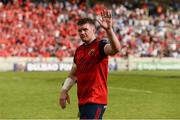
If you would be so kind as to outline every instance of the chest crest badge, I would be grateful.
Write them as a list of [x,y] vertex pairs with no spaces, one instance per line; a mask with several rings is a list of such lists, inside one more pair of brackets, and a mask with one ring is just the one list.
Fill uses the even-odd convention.
[[95,53],[95,49],[90,49],[88,53],[89,56],[94,56]]

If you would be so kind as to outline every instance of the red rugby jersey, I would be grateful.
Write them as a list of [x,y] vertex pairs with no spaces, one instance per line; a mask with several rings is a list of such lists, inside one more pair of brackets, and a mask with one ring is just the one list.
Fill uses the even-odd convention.
[[88,103],[107,104],[107,85],[108,65],[108,57],[104,52],[104,47],[106,43],[107,45],[107,41],[103,40],[99,41],[100,40],[94,40],[93,42],[87,45],[84,44],[78,47],[75,54],[74,58],[74,62],[77,66],[76,76],[77,78],[77,90],[79,106],[80,105]]

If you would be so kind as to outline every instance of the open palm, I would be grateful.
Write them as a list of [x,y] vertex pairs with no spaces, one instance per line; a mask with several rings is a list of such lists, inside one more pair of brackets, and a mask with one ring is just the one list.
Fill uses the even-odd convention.
[[112,29],[112,14],[111,10],[103,10],[101,13],[101,19],[97,19],[97,20],[101,26],[102,27],[106,30],[110,29],[111,27]]

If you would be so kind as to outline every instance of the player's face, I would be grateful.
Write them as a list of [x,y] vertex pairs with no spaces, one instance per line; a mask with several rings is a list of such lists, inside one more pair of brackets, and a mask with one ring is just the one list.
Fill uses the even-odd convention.
[[91,41],[93,38],[94,40],[95,32],[95,27],[93,25],[86,23],[88,24],[80,25],[79,24],[78,29],[79,35],[82,40],[82,41],[87,43]]

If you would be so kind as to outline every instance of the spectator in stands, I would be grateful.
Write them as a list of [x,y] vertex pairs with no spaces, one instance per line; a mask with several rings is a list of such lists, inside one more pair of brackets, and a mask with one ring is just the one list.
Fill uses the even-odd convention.
[[[81,43],[77,34],[74,30],[78,28],[74,23],[81,17],[85,17],[96,18],[104,7],[104,5],[100,3],[95,4],[92,8],[86,9],[86,5],[78,7],[77,3],[72,4],[66,1],[66,7],[64,10],[60,3],[56,2],[55,5],[42,3],[38,4],[33,3],[27,0],[24,5],[25,6],[20,6],[18,2],[15,2],[11,5],[5,5],[0,8],[0,39],[1,47],[0,51],[4,53],[0,55],[1,56],[24,56],[35,57],[42,56],[46,57],[59,55],[65,57],[74,55],[74,49]],[[177,48],[175,50],[178,55],[180,54],[178,51],[180,46],[179,47],[180,25],[180,13],[178,9],[176,12],[162,9],[161,6],[157,6],[158,15],[154,16],[149,16],[147,13],[147,9],[143,8],[149,7],[144,4],[146,7],[142,8],[142,6],[138,7],[133,10],[128,9],[127,7],[122,4],[120,5],[113,5],[112,8],[114,12],[114,28],[119,38],[124,46],[121,51],[117,56],[127,56],[127,54],[130,54],[138,56],[152,56],[152,52],[154,57],[161,56],[166,56],[167,57],[172,56],[172,51],[167,46],[173,41]],[[98,32],[101,38],[105,37],[101,28]],[[145,42],[143,36],[149,36],[151,39]],[[161,49],[157,50],[156,46],[161,46]],[[70,45],[73,50],[68,50]],[[140,44],[143,46],[136,47]],[[63,54],[55,54],[58,52]],[[172,0],[171,3],[176,2]],[[67,25],[71,27],[66,28]],[[135,2],[132,2],[134,6]],[[95,15],[93,11],[95,11]]]

